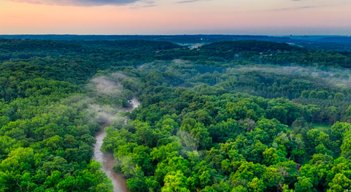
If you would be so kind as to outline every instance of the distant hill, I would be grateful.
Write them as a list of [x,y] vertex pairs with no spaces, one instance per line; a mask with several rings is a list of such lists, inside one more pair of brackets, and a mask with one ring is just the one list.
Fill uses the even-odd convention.
[[0,39],[18,39],[41,40],[49,40],[72,41],[104,41],[137,40],[162,41],[166,41],[184,45],[201,44],[205,44],[222,41],[236,41],[249,40],[268,41],[284,43],[294,44],[308,48],[313,49],[320,49],[329,50],[351,52],[351,36],[276,36],[254,35],[0,35]]
[[239,52],[250,51],[259,52],[278,51],[286,51],[301,50],[301,48],[299,47],[290,45],[286,43],[282,43],[263,41],[250,40],[242,41],[244,40],[240,41],[235,41],[217,42],[206,45],[205,45],[200,49],[205,50],[210,50],[220,52]]

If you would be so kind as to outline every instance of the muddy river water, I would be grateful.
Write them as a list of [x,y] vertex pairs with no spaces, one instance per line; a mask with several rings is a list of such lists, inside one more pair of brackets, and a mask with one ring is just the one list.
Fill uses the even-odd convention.
[[[105,153],[101,151],[101,147],[103,143],[103,141],[106,136],[106,127],[110,125],[109,124],[105,124],[97,134],[95,137],[96,139],[96,143],[94,146],[94,159],[102,164],[102,169],[103,171],[108,177],[112,182],[113,186],[113,191],[116,192],[128,192],[126,184],[126,181],[122,175],[117,173],[113,170],[113,168],[116,162],[114,158],[112,153]],[[137,108],[140,104],[141,103],[135,98],[129,101],[131,107],[124,109],[125,112],[130,112]]]

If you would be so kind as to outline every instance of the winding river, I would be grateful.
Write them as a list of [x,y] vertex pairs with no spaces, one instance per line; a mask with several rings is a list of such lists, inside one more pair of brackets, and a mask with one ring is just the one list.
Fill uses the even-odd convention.
[[[113,169],[114,166],[116,162],[114,158],[112,153],[105,153],[101,151],[101,146],[102,148],[103,141],[106,136],[106,127],[110,125],[109,124],[105,124],[97,134],[95,137],[96,139],[96,143],[94,146],[94,159],[102,164],[102,169],[103,171],[108,177],[112,182],[113,186],[113,192],[128,192],[125,179],[124,178],[121,174],[116,173]],[[140,104],[140,102],[135,98],[133,98],[133,99],[129,101],[130,105],[130,107],[123,110],[126,112],[130,112],[137,108]]]

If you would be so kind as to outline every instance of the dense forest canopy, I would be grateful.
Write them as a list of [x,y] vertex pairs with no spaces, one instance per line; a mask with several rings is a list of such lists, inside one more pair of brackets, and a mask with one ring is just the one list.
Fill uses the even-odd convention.
[[303,46],[307,48],[318,49],[330,50],[345,51],[351,51],[351,36],[335,36],[331,35],[323,36],[315,36],[311,35],[303,36],[296,35],[284,36],[251,35],[0,35],[0,39],[20,39],[43,40],[50,40],[73,41],[104,41],[139,40],[160,41],[164,41],[182,44],[184,45],[195,44],[205,44],[224,41],[245,41],[249,40],[264,41],[276,42],[281,43],[289,43],[298,45]]
[[[284,42],[273,42],[248,40],[217,42],[197,47],[182,46],[164,41],[129,40],[121,41],[42,40],[2,39],[0,43],[0,191],[112,191],[112,183],[100,169],[101,165],[92,159],[95,134],[106,124],[106,119],[111,120],[103,146],[103,151],[112,152],[116,160],[115,171],[122,173],[127,180],[129,191],[205,191],[287,191],[345,191],[351,189],[351,76],[351,53],[313,48],[309,49]],[[118,113],[119,108],[128,107],[128,100],[134,97],[140,100],[142,105],[131,113]],[[129,121],[120,120],[121,115],[128,116]]]

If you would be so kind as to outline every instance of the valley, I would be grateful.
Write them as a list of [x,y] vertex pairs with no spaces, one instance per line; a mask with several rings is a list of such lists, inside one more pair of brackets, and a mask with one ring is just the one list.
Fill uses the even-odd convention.
[[346,50],[329,49],[336,44],[331,43],[325,48],[325,40],[309,46],[297,46],[286,41],[230,40],[210,42],[189,48],[197,37],[190,38],[182,37],[181,43],[151,39],[85,39],[56,39],[49,39],[28,39],[8,38],[0,39],[0,191],[93,191],[105,192],[128,191],[132,192],[159,191],[165,192],[180,191],[226,192],[231,191],[276,191],[291,192],[320,191],[324,192],[343,191],[351,189],[351,139],[351,86],[350,82],[351,54]]

